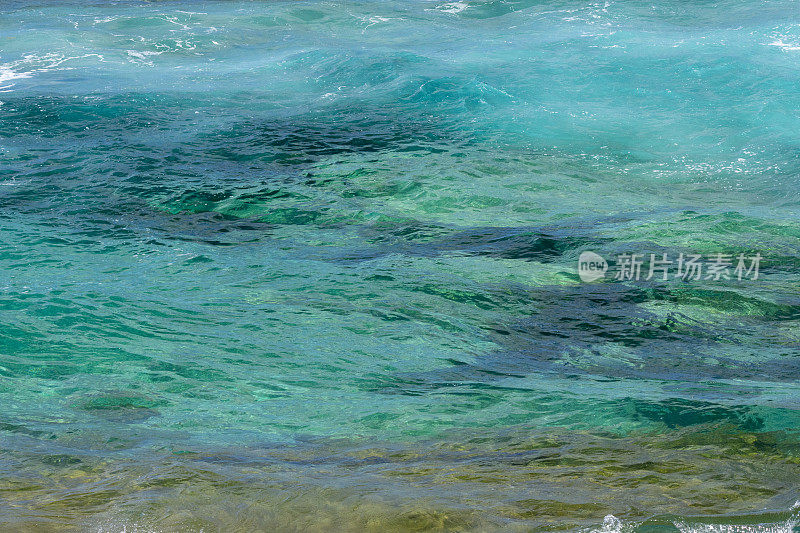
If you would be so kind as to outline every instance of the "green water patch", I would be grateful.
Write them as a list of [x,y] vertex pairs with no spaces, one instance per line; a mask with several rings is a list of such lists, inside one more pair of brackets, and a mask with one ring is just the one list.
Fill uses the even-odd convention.
[[402,118],[395,115],[391,109],[359,109],[350,105],[342,109],[329,109],[324,121],[314,116],[298,116],[289,121],[283,118],[271,121],[237,123],[230,129],[199,135],[197,142],[202,144],[210,159],[216,158],[239,162],[279,163],[285,165],[298,165],[355,154],[369,158],[370,154],[419,152],[425,154],[449,152],[458,147],[468,146],[473,142],[466,133],[459,134],[449,129],[446,123],[434,125],[412,112]]
[[[99,142],[98,134],[106,136],[102,145],[106,146],[123,135],[134,135],[149,131],[156,131],[175,122],[177,113],[185,112],[189,102],[168,94],[132,92],[127,94],[51,95],[5,95],[0,113],[5,119],[0,127],[0,133],[9,140],[17,138],[34,143],[37,148],[47,146],[47,140],[67,136],[87,142]],[[36,157],[37,151],[27,153],[27,157]],[[95,127],[102,122],[102,128]]]
[[662,301],[673,304],[677,307],[699,307],[725,314],[729,316],[750,316],[773,322],[800,320],[800,304],[774,302],[754,296],[748,295],[746,290],[737,287],[736,289],[684,286],[678,286],[667,289],[654,291],[653,296],[655,301]]
[[[620,413],[609,415],[609,419],[683,425],[715,420],[731,420],[739,415],[725,407],[691,405],[698,393],[709,401],[725,397],[725,401],[766,405],[776,400],[767,383],[789,384],[795,381],[800,347],[788,329],[774,327],[793,306],[746,296],[726,298],[727,291],[676,286],[662,287],[632,287],[616,283],[525,286],[508,284],[448,287],[422,282],[408,288],[444,299],[443,304],[463,306],[485,312],[480,328],[497,348],[471,359],[453,358],[446,367],[431,370],[397,373],[396,380],[378,376],[364,381],[368,390],[385,394],[439,394],[459,405],[456,391],[465,394],[503,394],[516,389],[541,391],[552,378],[554,389],[570,379],[583,384],[597,380],[618,383],[601,392],[587,389],[587,398],[573,405],[566,405],[563,398],[550,409],[544,406],[508,415],[530,420],[553,416],[559,421],[566,412],[582,412],[589,421],[592,401],[598,414],[611,395],[619,394],[619,384],[633,379],[640,395],[634,401],[650,402],[652,393],[676,395],[676,405],[652,406],[653,411],[623,408]],[[742,426],[758,428],[758,415],[749,421],[741,420]],[[748,389],[735,385],[744,379],[754,385]],[[681,306],[673,305],[672,299],[692,301]],[[569,423],[583,424],[579,415]],[[694,312],[694,304],[709,306]],[[468,411],[466,404],[456,409]],[[540,375],[541,382],[530,379]],[[653,382],[663,384],[652,389]]]
[[96,416],[119,423],[130,422],[140,422],[159,415],[158,408],[169,404],[165,400],[149,398],[124,392],[94,395],[76,405],[77,408]]
[[[783,221],[766,220],[751,204],[751,193],[744,193],[723,212],[717,205],[687,210],[688,183],[652,179],[648,162],[640,162],[622,173],[615,158],[593,159],[566,151],[527,148],[519,137],[508,138],[503,148],[486,132],[466,130],[449,120],[433,125],[423,112],[380,108],[372,104],[335,106],[322,115],[305,113],[276,117],[262,98],[252,104],[266,115],[260,120],[242,120],[233,101],[213,117],[194,117],[193,104],[166,94],[132,94],[121,96],[22,98],[12,96],[2,110],[10,115],[9,124],[29,123],[27,114],[52,115],[59,128],[74,124],[74,130],[60,133],[76,136],[76,149],[66,154],[36,132],[51,129],[46,123],[14,135],[25,137],[20,143],[38,139],[37,163],[20,161],[18,178],[34,181],[9,195],[9,205],[39,204],[43,199],[54,205],[79,202],[86,210],[121,211],[143,202],[170,213],[217,213],[279,225],[326,227],[348,224],[364,225],[401,222],[467,228],[498,224],[515,228],[587,216],[585,221],[574,220],[575,229],[593,226],[594,240],[626,242],[701,252],[748,253],[757,246],[797,268],[791,252],[797,237],[790,213],[778,215]],[[175,139],[164,136],[161,130],[203,119],[210,127]],[[619,223],[596,217],[633,210],[649,213]],[[102,133],[91,126],[100,120],[107,132]],[[62,188],[56,196],[39,188]],[[92,185],[87,188],[83,176],[92,174]],[[599,197],[610,199],[603,206],[591,199]],[[660,206],[649,201],[653,196],[664,200]],[[625,186],[634,178],[639,187]]]
[[[606,423],[622,432],[658,422],[614,406],[613,399],[626,379],[643,389],[637,399],[654,400],[652,382],[687,385],[685,390],[654,389],[659,393],[691,398],[691,386],[720,380],[726,404],[740,404],[730,380],[751,380],[738,391],[760,405],[773,400],[794,405],[781,386],[796,376],[791,298],[775,299],[739,288],[672,284],[640,287],[616,283],[580,284],[572,270],[577,253],[589,238],[562,228],[498,227],[455,228],[421,223],[364,227],[330,236],[330,246],[310,248],[285,239],[231,240],[231,246],[212,246],[205,237],[259,233],[265,226],[233,217],[226,221],[206,220],[205,233],[184,226],[185,239],[145,247],[147,260],[135,264],[119,253],[81,259],[84,267],[50,275],[63,292],[25,296],[24,322],[66,342],[43,349],[21,331],[6,330],[17,339],[17,357],[4,366],[33,402],[61,380],[52,397],[69,387],[101,387],[112,378],[118,388],[169,399],[156,415],[129,422],[148,426],[157,441],[165,429],[191,431],[196,440],[219,439],[213,427],[239,428],[243,439],[272,438],[281,431],[393,433],[423,437],[470,420],[482,426],[531,422],[582,428]],[[549,400],[542,394],[552,377],[551,391],[603,380],[613,383],[576,402],[559,393]],[[177,229],[193,220],[191,215],[166,216]],[[301,408],[303,398],[312,398],[324,407],[313,411]],[[289,425],[280,418],[286,409],[301,410]],[[6,312],[19,314],[21,302],[9,297]],[[96,286],[97,273],[107,270],[105,287]],[[713,392],[703,391],[708,402],[723,401]],[[109,346],[96,344],[100,338],[113,339]],[[772,381],[779,390],[773,393],[765,383]],[[378,233],[386,238],[366,245]]]
[[612,224],[599,230],[602,234],[613,235],[619,241],[635,243],[641,248],[627,252],[645,254],[663,249],[696,254],[710,256],[721,253],[735,258],[742,253],[749,257],[758,252],[764,259],[765,267],[791,269],[795,272],[798,268],[796,252],[800,237],[800,226],[792,213],[786,212],[776,216],[769,215],[754,201],[754,205],[741,204],[738,211],[721,211],[717,208],[676,211],[630,221],[624,224]]
[[2,519],[6,527],[34,526],[43,531],[107,525],[158,529],[164,531],[195,530],[219,527],[229,531],[302,527],[307,530],[368,531],[479,531],[572,530],[599,525],[609,513],[627,522],[669,526],[670,521],[719,521],[724,514],[753,512],[790,498],[798,471],[797,440],[787,434],[747,431],[727,424],[706,422],[689,428],[620,437],[600,433],[534,429],[524,425],[498,431],[474,430],[454,432],[430,442],[412,443],[346,439],[301,441],[260,448],[223,449],[179,447],[105,459],[65,454],[13,453],[14,470],[0,469],[0,492],[9,509]]
[[669,429],[710,423],[727,423],[732,424],[746,431],[755,431],[764,428],[764,421],[749,408],[745,406],[737,406],[727,407],[709,402],[675,398],[657,402],[649,402],[641,400],[630,399],[623,402],[623,408],[630,409],[633,418],[641,417],[652,421],[661,422]]

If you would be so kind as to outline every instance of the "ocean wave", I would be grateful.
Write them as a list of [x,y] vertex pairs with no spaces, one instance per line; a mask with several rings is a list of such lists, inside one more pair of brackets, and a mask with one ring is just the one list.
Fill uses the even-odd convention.
[[7,82],[13,80],[26,78],[31,76],[31,73],[25,72],[19,72],[15,71],[11,68],[5,65],[0,65],[0,91],[4,92],[14,86],[14,84],[4,84]]
[[[41,54],[25,54],[22,58],[12,61],[6,63],[0,64],[0,84],[15,80],[30,78],[37,74],[57,70],[69,70],[75,67],[67,66],[63,65],[70,61],[89,58],[96,58],[100,61],[104,61],[103,55],[96,53],[89,53],[75,56],[71,56],[55,52]],[[16,84],[13,83],[0,86],[0,91],[8,91]]]
[[599,527],[586,529],[581,533],[625,533],[652,532],[707,533],[793,533],[800,522],[800,500],[787,511],[719,517],[699,517],[685,518],[655,517],[642,522],[626,522],[613,515],[607,515]]
[[781,39],[777,39],[772,42],[768,43],[769,46],[775,46],[780,48],[785,51],[795,51],[800,50],[800,44],[794,43],[786,43]]

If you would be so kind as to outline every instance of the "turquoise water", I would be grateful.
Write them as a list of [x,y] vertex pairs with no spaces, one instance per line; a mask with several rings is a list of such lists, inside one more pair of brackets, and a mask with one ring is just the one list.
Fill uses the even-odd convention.
[[[411,530],[792,531],[798,519],[800,460],[800,210],[800,4],[796,1],[535,2],[524,0],[289,2],[5,1],[0,8],[0,529],[11,531],[407,531]],[[580,281],[577,256],[588,249],[610,259],[622,253],[762,254],[758,280]]]

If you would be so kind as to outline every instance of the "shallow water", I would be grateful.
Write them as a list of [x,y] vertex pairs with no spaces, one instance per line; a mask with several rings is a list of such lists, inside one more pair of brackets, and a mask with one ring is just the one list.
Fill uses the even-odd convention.
[[[800,368],[800,135],[800,4],[796,1],[644,2],[420,1],[401,2],[65,2],[3,1],[0,17],[0,529],[11,531],[495,530],[670,531],[791,531],[796,525],[800,462],[798,372]],[[581,282],[577,256],[589,249],[609,259],[623,253],[762,254],[759,279]]]

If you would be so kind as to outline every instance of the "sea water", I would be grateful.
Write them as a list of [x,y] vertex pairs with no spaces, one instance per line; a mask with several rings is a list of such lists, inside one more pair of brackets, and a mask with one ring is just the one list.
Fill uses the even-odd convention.
[[[800,4],[795,0],[536,1],[528,0],[177,1],[3,0],[0,17],[0,529],[11,531],[405,531],[409,530],[792,531],[797,521],[800,403]],[[643,276],[582,282],[577,258],[588,250],[619,268],[621,255],[731,257],[728,279]],[[762,257],[758,272],[737,279],[736,257]]]

